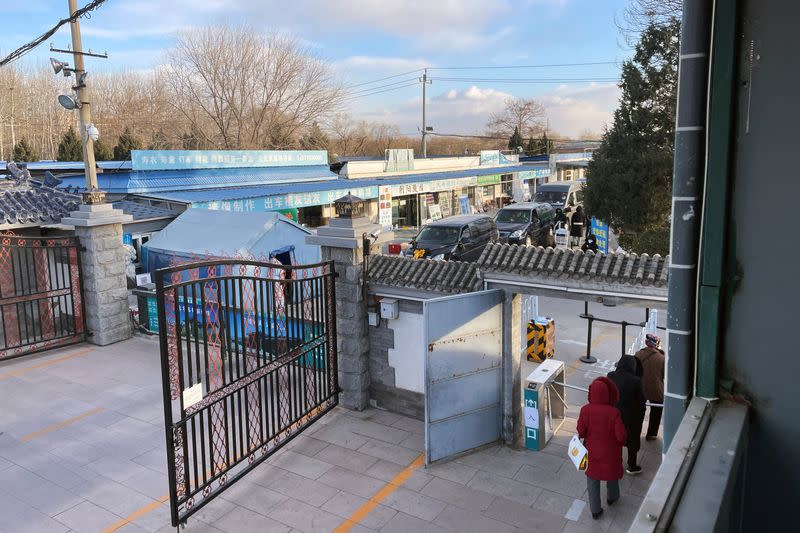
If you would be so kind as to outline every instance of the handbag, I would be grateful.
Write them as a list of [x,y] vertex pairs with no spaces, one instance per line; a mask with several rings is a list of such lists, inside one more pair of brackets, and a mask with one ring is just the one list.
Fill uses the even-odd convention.
[[568,446],[568,454],[570,459],[578,471],[585,471],[588,466],[588,453],[585,447],[577,435],[573,435]]

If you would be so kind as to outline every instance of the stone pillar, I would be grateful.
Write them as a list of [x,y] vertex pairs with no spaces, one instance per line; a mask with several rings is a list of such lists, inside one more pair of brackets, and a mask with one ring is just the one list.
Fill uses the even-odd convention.
[[73,226],[84,250],[81,255],[81,263],[83,279],[83,294],[86,312],[86,324],[89,335],[88,339],[91,343],[102,346],[130,338],[132,333],[130,325],[126,271],[127,255],[122,240],[122,224],[133,221],[131,217],[107,204],[81,205],[78,211],[70,212],[70,217],[62,219],[62,223]]
[[[369,366],[369,344],[367,318],[366,295],[364,291],[363,266],[364,259],[362,235],[380,232],[380,226],[372,223],[365,217],[352,218],[332,218],[329,225],[317,228],[317,234],[306,238],[307,243],[320,245],[323,261],[333,260],[338,276],[335,283],[336,301],[338,367],[341,404],[348,409],[363,410],[368,406],[370,381]],[[371,254],[380,254],[381,244],[393,238],[392,232],[378,234],[371,247]]]
[[502,362],[504,407],[503,412],[503,438],[507,445],[514,447],[521,447],[524,442],[524,426],[521,383],[522,331],[521,322],[522,318],[521,295],[506,290],[503,305],[503,333],[502,340],[503,358]]

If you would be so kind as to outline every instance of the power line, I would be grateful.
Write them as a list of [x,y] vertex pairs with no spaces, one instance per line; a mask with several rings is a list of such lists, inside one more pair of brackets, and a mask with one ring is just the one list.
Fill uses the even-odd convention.
[[606,61],[602,62],[565,63],[555,64],[521,65],[502,65],[480,66],[437,67],[429,67],[429,70],[477,70],[500,69],[543,68],[570,67],[583,66],[621,64],[617,61]]
[[365,82],[352,85],[345,87],[345,89],[350,89],[356,87],[367,85],[371,85],[371,84],[406,75],[418,72],[424,70],[423,68],[419,68],[413,70],[394,75],[381,78],[370,81]]
[[344,98],[344,100],[353,100],[364,97],[370,96],[387,92],[393,91],[404,88],[418,85],[418,82],[405,85],[376,91]]
[[525,84],[568,83],[583,83],[596,82],[600,83],[611,82],[616,82],[620,79],[615,77],[595,78],[481,78],[459,77],[432,77],[431,80],[458,82],[487,83],[487,82],[496,83],[521,83]]
[[[504,65],[470,66],[432,67],[426,67],[430,70],[478,70],[501,69],[517,69],[540,68],[576,67],[583,66],[608,65],[616,65],[621,63],[618,61],[603,61],[599,62],[590,62],[570,63],[548,64],[524,65]],[[369,81],[347,86],[345,89],[349,89],[375,83],[418,72],[425,70],[425,68],[418,68],[409,71]]]
[[12,52],[0,61],[0,67],[4,66],[21,57],[39,45],[57,32],[60,27],[73,21],[87,14],[106,2],[106,0],[94,0],[82,8],[75,11],[72,16],[61,20],[52,28],[27,44],[21,46]]
[[379,89],[393,86],[417,80],[416,76],[415,78],[409,78],[388,84],[372,87],[360,90],[349,94],[352,95],[357,95],[360,93],[368,92]]

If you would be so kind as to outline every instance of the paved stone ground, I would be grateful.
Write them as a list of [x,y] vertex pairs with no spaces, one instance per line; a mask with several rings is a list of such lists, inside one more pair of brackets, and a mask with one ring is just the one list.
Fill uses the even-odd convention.
[[[167,486],[158,346],[154,338],[136,337],[128,341],[102,348],[80,345],[0,363],[0,531],[11,533],[40,532],[169,531]],[[587,508],[584,475],[576,472],[564,454],[575,423],[570,421],[543,452],[516,451],[496,445],[453,461],[417,470],[349,531],[358,532],[535,532],[626,531],[660,461],[660,442],[644,444],[644,475],[622,479],[623,498],[598,521],[592,521]],[[331,532],[419,456],[424,446],[423,423],[383,411],[350,412],[338,408],[195,515],[188,521],[188,532]]]

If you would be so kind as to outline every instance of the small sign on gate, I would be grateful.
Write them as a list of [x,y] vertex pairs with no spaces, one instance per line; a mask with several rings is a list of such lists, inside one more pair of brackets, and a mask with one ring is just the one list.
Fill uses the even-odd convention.
[[183,390],[183,397],[184,409],[186,409],[197,403],[201,401],[203,397],[202,387],[202,383],[198,383],[188,388]]

